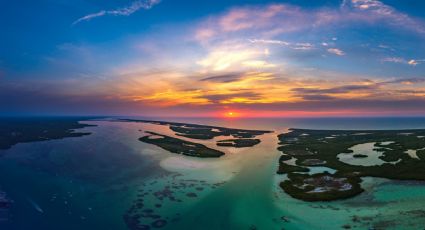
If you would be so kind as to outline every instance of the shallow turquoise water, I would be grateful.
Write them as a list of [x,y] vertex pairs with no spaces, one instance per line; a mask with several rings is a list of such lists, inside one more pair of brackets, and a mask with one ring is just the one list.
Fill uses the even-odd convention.
[[[285,178],[275,174],[278,156],[276,133],[264,135],[260,144],[252,148],[239,149],[218,147],[210,140],[199,142],[226,151],[227,155],[218,159],[204,159],[192,158],[169,153],[156,146],[145,144],[137,140],[142,134],[141,130],[151,130],[173,136],[167,127],[148,124],[99,121],[83,122],[100,125],[83,129],[94,133],[88,136],[41,142],[19,144],[8,150],[1,152],[0,165],[0,186],[14,201],[8,221],[0,223],[0,229],[127,229],[123,217],[142,192],[150,193],[143,196],[145,209],[151,209],[168,223],[161,229],[340,229],[344,224],[356,229],[379,228],[416,229],[424,226],[425,183],[393,181],[375,178],[364,178],[363,186],[366,192],[354,198],[341,201],[309,203],[293,199],[281,191],[277,184]],[[178,120],[186,122],[220,125],[228,127],[271,129],[282,132],[290,127],[315,128],[343,128],[350,129],[355,126],[365,129],[364,123],[371,124],[368,129],[375,129],[382,123],[369,121],[354,126],[352,120],[337,121],[335,127],[330,126],[328,120],[305,121],[263,120]],[[425,127],[425,120],[414,120],[402,127],[399,122],[392,126],[385,125],[385,129],[400,128]],[[178,202],[166,198],[161,201],[153,193],[165,190],[169,187]],[[147,218],[141,221],[150,225],[154,220]]]

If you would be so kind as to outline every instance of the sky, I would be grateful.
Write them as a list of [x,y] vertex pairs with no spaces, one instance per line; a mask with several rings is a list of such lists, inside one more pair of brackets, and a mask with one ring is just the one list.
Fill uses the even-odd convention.
[[269,117],[334,116],[425,116],[425,0],[290,0],[284,1],[230,0],[109,0],[0,0],[0,115],[99,115],[180,116],[191,117],[214,116]]

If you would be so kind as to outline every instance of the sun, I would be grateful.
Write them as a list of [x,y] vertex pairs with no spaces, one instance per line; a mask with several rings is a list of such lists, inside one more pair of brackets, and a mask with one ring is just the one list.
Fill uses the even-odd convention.
[[237,112],[233,111],[229,111],[225,112],[224,116],[230,118],[238,117],[241,115]]

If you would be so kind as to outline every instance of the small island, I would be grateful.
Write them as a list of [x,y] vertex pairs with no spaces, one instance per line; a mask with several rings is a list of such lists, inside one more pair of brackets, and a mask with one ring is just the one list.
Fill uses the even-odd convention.
[[286,180],[280,183],[280,185],[286,193],[295,198],[307,201],[329,201],[347,198],[360,194],[363,190],[360,186],[361,179],[354,176],[347,177],[335,175],[326,172],[312,175],[305,174],[289,173],[288,176],[289,180]]
[[209,148],[202,144],[191,142],[161,134],[153,132],[148,131],[145,133],[150,134],[140,138],[139,140],[146,143],[153,144],[166,150],[173,153],[186,155],[187,156],[206,158],[216,158],[224,155],[224,152]]
[[[403,180],[425,180],[425,130],[368,130],[364,131],[350,130],[321,130],[292,129],[287,133],[278,135],[280,141],[278,149],[283,153],[279,160],[278,174],[287,174],[287,179],[280,183],[283,190],[295,198],[307,201],[328,201],[349,198],[360,194],[363,190],[360,185],[363,177],[376,177]],[[327,172],[312,174],[307,174],[312,168],[321,166],[328,169],[334,173]]]
[[258,139],[226,139],[228,140],[223,140],[217,141],[217,144],[218,146],[231,147],[241,148],[246,147],[251,147],[256,145],[260,143],[260,140]]

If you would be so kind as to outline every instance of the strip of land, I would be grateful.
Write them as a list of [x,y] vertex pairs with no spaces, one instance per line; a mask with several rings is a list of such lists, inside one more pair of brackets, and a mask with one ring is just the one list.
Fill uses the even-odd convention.
[[20,143],[50,140],[55,139],[60,139],[68,137],[78,137],[91,134],[86,132],[77,132],[73,130],[94,125],[82,124],[78,122],[88,118],[76,117],[43,117],[31,118],[24,117],[20,118],[0,118],[0,149],[8,149],[14,145]]

